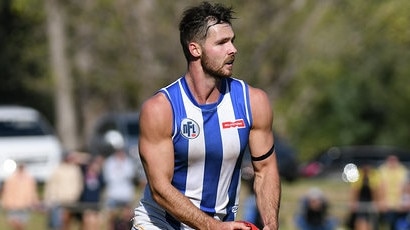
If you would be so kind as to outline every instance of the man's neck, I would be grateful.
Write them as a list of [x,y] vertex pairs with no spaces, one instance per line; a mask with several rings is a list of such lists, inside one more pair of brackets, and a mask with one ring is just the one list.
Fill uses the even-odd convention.
[[185,76],[189,89],[191,93],[194,97],[198,104],[211,104],[217,102],[219,98],[221,89],[221,80],[213,77],[208,76],[202,73],[200,74],[196,74],[189,71]]

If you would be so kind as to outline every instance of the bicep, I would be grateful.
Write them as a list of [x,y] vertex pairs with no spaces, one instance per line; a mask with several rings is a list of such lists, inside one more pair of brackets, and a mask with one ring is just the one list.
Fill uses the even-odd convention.
[[268,98],[265,92],[259,89],[254,88],[250,88],[250,98],[252,113],[253,121],[253,125],[250,132],[249,141],[249,146],[253,157],[258,157],[262,156],[268,152],[272,147],[274,143],[272,130],[273,114],[271,106]]
[[173,168],[173,163],[174,161],[172,149],[172,141],[167,140],[163,139],[156,139],[156,140],[141,136],[140,139],[140,143],[139,145],[141,158],[149,183],[155,179],[165,179],[169,180],[172,178]]
[[158,94],[143,104],[140,115],[140,126],[139,149],[141,158],[148,181],[152,187],[165,183],[170,182],[173,174],[174,161],[173,146],[171,134],[172,130],[172,110],[167,100],[162,94]]

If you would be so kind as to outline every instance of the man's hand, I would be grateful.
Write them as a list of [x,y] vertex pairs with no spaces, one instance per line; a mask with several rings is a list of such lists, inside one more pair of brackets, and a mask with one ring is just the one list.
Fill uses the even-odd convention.
[[245,223],[237,221],[226,222],[222,222],[218,221],[217,222],[213,222],[215,223],[211,226],[208,226],[210,230],[211,229],[229,230],[252,230],[250,226],[249,228]]

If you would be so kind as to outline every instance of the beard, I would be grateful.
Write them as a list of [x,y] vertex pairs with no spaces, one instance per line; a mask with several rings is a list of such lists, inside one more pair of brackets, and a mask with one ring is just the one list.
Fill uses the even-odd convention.
[[210,75],[216,78],[228,78],[232,76],[232,69],[230,68],[224,68],[226,63],[231,62],[233,63],[234,57],[235,56],[231,56],[228,60],[223,60],[225,61],[221,64],[223,65],[218,65],[215,60],[208,57],[206,53],[204,53],[202,58],[201,59],[201,64],[203,69],[205,73]]

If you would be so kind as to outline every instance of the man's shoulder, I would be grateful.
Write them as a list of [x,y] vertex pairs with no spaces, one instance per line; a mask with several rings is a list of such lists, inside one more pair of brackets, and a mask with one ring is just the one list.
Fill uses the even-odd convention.
[[144,115],[144,113],[153,114],[160,114],[163,112],[165,112],[171,109],[169,101],[164,93],[160,92],[157,93],[146,100],[143,104],[141,110],[141,115]]
[[252,101],[257,102],[257,104],[259,104],[270,105],[269,98],[269,97],[266,91],[263,90],[263,89],[250,86],[249,87],[249,94],[252,104]]
[[159,131],[162,130],[170,124],[172,124],[172,120],[173,112],[171,105],[169,101],[163,93],[157,93],[146,101],[141,108],[140,113],[140,129],[143,130],[146,128],[151,132],[155,130]]

